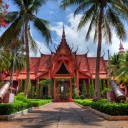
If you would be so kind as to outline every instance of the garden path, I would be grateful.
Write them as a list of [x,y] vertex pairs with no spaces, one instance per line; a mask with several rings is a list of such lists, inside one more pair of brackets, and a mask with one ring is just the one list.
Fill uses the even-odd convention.
[[87,109],[84,109],[82,108],[78,105],[72,102],[68,102],[66,103],[51,103],[44,106],[45,107],[35,109],[32,113],[29,113],[23,116],[19,117],[12,121],[0,121],[0,128],[73,128],[71,127],[76,128],[128,128],[128,121],[109,121],[102,118],[94,114]]

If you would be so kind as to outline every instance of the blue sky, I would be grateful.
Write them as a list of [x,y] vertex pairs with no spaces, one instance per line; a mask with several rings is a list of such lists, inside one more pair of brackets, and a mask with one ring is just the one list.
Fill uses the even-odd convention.
[[[77,26],[79,22],[81,15],[78,15],[74,20],[73,13],[75,7],[70,8],[72,7],[66,9],[65,11],[59,8],[60,3],[61,0],[58,0],[59,2],[54,2],[51,0],[49,0],[46,5],[41,7],[37,16],[43,19],[45,19],[49,21],[51,27],[52,41],[52,43],[51,48],[54,52],[55,50],[53,46],[57,47],[61,40],[63,24],[64,22],[67,42],[71,48],[73,43],[74,47],[73,51],[74,51],[78,48],[77,54],[83,54],[87,52],[87,48],[88,46],[89,50],[88,56],[95,57],[96,57],[97,45],[98,44],[94,44],[92,38],[93,40],[93,32],[92,35],[88,41],[85,41],[85,37],[87,28],[88,28],[88,23],[81,31],[77,31]],[[103,54],[103,50],[105,53],[105,59],[107,59],[107,54],[108,48],[110,51],[111,56],[115,51],[115,53],[118,52],[120,42],[116,36],[114,32],[113,34],[113,40],[112,38],[113,44],[111,45],[107,45],[103,39],[102,46],[102,56]],[[45,54],[50,54],[50,51],[40,34],[33,28],[32,29],[32,34],[41,52]],[[12,11],[16,10],[15,4],[14,6],[11,1],[11,0],[9,2],[10,6],[8,11]],[[128,49],[128,40],[124,42],[123,41],[124,48],[127,49]],[[35,54],[31,53],[31,56],[36,56],[40,56],[40,53],[38,51],[37,55],[33,55]]]

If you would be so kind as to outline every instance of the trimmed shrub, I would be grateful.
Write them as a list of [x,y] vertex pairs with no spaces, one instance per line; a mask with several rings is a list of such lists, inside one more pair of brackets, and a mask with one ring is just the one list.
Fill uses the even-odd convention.
[[114,103],[110,102],[107,102],[107,100],[102,100],[94,102],[91,104],[91,108],[95,109],[99,111],[107,114],[115,116],[113,115],[128,115],[128,103],[127,102],[125,103],[116,103],[112,102]]
[[80,97],[78,96],[76,96],[75,99],[80,99]]
[[26,104],[28,103],[24,103],[21,101],[15,101],[15,103],[9,104],[0,104],[0,115],[8,115],[13,113],[17,113],[15,112],[20,111],[26,109],[28,105]]
[[85,99],[85,96],[84,95],[80,95],[80,99]]
[[38,107],[51,102],[51,100],[47,100],[35,99],[29,99],[33,107]]
[[90,106],[93,101],[91,100],[93,99],[86,99],[82,100],[78,99],[80,100],[76,99],[73,101],[83,106]]
[[45,96],[42,98],[47,99],[52,99],[52,97],[50,96]]

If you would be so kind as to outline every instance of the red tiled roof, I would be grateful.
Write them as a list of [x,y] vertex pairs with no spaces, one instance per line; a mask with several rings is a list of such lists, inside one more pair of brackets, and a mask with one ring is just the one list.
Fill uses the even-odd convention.
[[89,70],[88,66],[88,62],[87,55],[85,54],[83,55],[76,55],[78,67],[79,67],[80,71],[88,71]]
[[[26,79],[26,74],[21,74],[16,78],[19,79]],[[35,79],[35,74],[30,74],[30,79]]]
[[48,66],[49,66],[51,61],[50,58],[51,60],[51,55],[42,55],[40,59],[39,68],[38,66],[38,71],[47,71],[48,70]]
[[[88,61],[91,74],[92,72],[95,73],[96,65],[96,58],[92,57],[88,57]],[[105,67],[105,59],[104,61],[102,57],[101,56],[100,63],[100,73],[105,73],[104,69]]]

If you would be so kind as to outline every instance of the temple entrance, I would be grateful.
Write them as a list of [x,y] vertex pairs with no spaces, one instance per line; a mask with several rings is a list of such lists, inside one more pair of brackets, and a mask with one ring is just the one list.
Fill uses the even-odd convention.
[[61,79],[63,78],[60,79],[59,77],[57,80],[56,87],[57,85],[56,90],[56,99],[59,100],[66,100],[70,98],[70,80],[65,78]]

